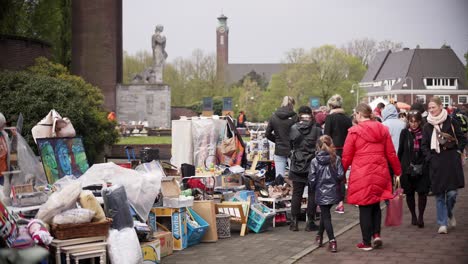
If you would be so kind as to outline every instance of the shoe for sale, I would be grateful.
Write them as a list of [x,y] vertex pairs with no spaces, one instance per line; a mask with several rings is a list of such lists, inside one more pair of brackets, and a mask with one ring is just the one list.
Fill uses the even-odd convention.
[[438,230],[438,233],[441,234],[447,234],[448,233],[447,230],[447,226],[440,226]]
[[318,247],[322,247],[323,245],[323,236],[317,235],[316,236],[315,241],[318,246]]
[[355,246],[359,249],[366,251],[371,251],[373,249],[371,245],[367,245],[362,242],[358,244]]
[[456,220],[454,215],[453,214],[451,218],[449,218],[449,226],[452,227],[456,227]]
[[330,241],[329,244],[329,249],[332,253],[336,253],[337,251],[337,243],[335,239],[334,239]]
[[343,214],[344,212],[344,207],[342,204],[341,206],[337,206],[335,209],[335,213]]
[[374,241],[373,239],[373,248],[376,249],[381,248],[383,245],[382,238],[381,240],[380,234],[374,234],[373,237]]

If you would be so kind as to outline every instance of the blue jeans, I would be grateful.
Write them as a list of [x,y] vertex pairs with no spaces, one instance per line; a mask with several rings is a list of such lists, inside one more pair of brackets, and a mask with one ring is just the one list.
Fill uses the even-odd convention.
[[437,224],[440,226],[447,226],[448,224],[448,218],[451,218],[453,215],[452,211],[456,202],[457,192],[457,190],[450,190],[452,191],[447,191],[447,192],[436,195],[436,199],[437,219]]
[[284,178],[285,174],[286,168],[286,163],[288,159],[286,156],[282,156],[274,155],[275,171],[275,177],[278,177],[278,175],[282,175]]

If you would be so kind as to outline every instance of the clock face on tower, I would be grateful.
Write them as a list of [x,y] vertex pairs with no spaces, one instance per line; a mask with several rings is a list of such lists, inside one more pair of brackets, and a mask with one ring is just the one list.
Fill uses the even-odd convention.
[[223,27],[221,27],[217,30],[221,33],[224,33],[225,32],[225,28]]

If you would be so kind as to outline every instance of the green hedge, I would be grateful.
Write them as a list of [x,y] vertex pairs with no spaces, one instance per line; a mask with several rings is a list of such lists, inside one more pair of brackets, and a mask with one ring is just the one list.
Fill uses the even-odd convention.
[[103,95],[97,87],[85,82],[82,78],[70,74],[62,65],[53,63],[44,58],[39,58],[34,66],[25,71],[16,72],[8,71],[0,72],[0,110],[8,120],[15,122],[19,113],[23,113],[24,119],[22,134],[28,141],[33,150],[37,151],[31,135],[31,128],[53,109],[57,110],[63,117],[69,117],[73,124],[78,136],[82,136],[88,160],[92,165],[96,160],[98,154],[102,152],[105,145],[113,144],[117,141],[118,135],[115,129],[115,123],[110,122],[106,119],[107,114],[102,107]]

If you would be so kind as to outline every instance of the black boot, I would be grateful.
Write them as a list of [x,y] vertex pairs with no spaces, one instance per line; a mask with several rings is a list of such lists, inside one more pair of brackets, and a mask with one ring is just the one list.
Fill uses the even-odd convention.
[[297,216],[292,216],[289,229],[291,230],[289,231],[296,231],[300,230],[298,228],[298,221]]
[[309,232],[313,231],[317,231],[318,230],[318,226],[315,224],[314,220],[313,215],[308,214],[307,216],[307,220],[306,224],[305,231]]

